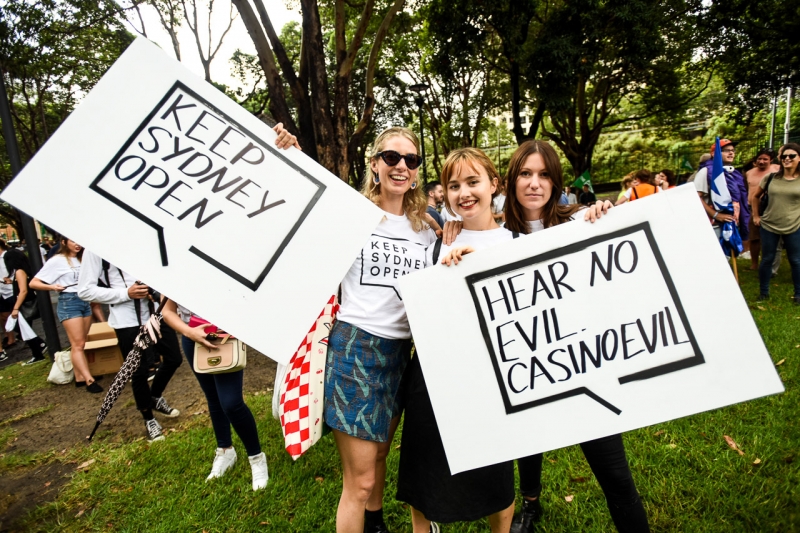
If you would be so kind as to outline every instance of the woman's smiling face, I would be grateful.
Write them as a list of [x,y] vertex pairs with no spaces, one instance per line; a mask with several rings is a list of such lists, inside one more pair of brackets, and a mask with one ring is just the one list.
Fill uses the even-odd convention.
[[516,196],[517,200],[524,210],[526,221],[539,220],[543,208],[551,197],[553,187],[542,157],[539,153],[534,153],[527,157],[516,179]]
[[[401,159],[397,165],[391,166],[387,165],[381,157],[375,157],[370,163],[372,171],[380,178],[381,194],[394,195],[403,195],[410,189],[412,184],[416,180],[419,169],[410,170],[407,166],[405,160]],[[413,154],[417,154],[416,148],[413,142],[404,136],[396,135],[387,139],[380,151],[397,151],[400,155]]]
[[493,195],[497,189],[497,178],[490,178],[482,165],[474,161],[465,161],[460,164],[458,169],[447,183],[447,197],[450,208],[465,220],[473,219],[491,208]]

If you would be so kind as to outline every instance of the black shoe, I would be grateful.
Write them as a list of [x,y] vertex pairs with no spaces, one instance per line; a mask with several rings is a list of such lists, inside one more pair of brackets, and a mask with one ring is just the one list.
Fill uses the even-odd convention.
[[159,413],[171,418],[176,417],[180,415],[180,411],[168,405],[167,401],[162,397],[151,397],[151,408]]
[[769,300],[769,294],[761,294],[757,297],[757,301],[764,301]]
[[38,357],[38,358],[34,356],[35,357],[32,357],[28,360],[22,363],[22,366],[27,366],[35,364],[41,362],[45,360],[45,356]]
[[384,522],[380,524],[374,525],[370,527],[366,525],[364,527],[364,533],[390,533]]
[[76,388],[86,387],[86,382],[84,381],[77,381],[76,379],[75,384]]
[[103,392],[103,388],[96,383],[94,382],[86,386],[86,388],[87,392],[92,393],[99,393]]
[[523,499],[523,503],[521,512],[514,516],[510,530],[511,533],[532,533],[534,530],[534,523],[541,519],[543,512],[541,504],[538,498],[534,500]]
[[3,351],[0,351],[0,362],[6,361],[9,358],[5,350],[1,350]]

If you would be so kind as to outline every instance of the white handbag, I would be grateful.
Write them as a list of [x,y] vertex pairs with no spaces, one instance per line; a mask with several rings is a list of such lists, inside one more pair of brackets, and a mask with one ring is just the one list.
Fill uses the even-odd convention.
[[70,350],[66,350],[55,353],[54,362],[47,379],[48,382],[59,385],[64,385],[73,381],[74,377],[74,372],[70,354]]

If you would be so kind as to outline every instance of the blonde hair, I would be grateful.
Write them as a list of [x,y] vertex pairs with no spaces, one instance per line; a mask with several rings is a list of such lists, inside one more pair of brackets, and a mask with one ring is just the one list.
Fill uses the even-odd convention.
[[[475,163],[484,168],[489,178],[490,182],[495,178],[497,181],[497,187],[492,196],[493,198],[498,194],[500,183],[500,178],[499,173],[491,160],[482,150],[472,147],[467,147],[454,150],[449,153],[442,169],[440,178],[443,188],[447,191],[449,182],[462,164],[468,164],[476,171]],[[449,203],[448,195],[445,192],[444,199],[445,207],[451,214],[455,215]]]
[[[415,180],[415,187],[410,189],[404,194],[403,203],[403,209],[410,222],[414,231],[419,232],[429,227],[423,218],[427,208],[427,201],[422,189],[419,179],[419,172]],[[417,152],[420,153],[420,141],[414,132],[405,127],[391,127],[380,133],[374,142],[370,154],[370,161],[376,158],[378,153],[382,151],[387,141],[393,137],[404,137],[413,143]],[[375,182],[375,173],[371,172],[372,176],[365,176],[361,193],[380,208],[381,194],[380,184]]]

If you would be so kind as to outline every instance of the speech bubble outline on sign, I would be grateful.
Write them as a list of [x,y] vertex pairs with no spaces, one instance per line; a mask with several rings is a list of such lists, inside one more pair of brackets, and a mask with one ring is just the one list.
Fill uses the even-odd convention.
[[[208,131],[212,125],[223,124],[224,128],[206,150],[225,159],[215,148],[223,144],[231,146],[230,138],[238,136],[249,141],[230,158],[231,167],[241,161],[254,167],[264,162],[264,149],[278,158],[312,183],[316,188],[278,247],[255,279],[251,279],[225,264],[224,258],[214,258],[193,244],[188,250],[255,292],[258,288],[297,230],[327,187],[307,172],[283,156],[280,151],[261,139],[178,80],[166,94],[92,183],[90,188],[155,229],[157,234],[162,265],[169,265],[163,226],[129,203],[135,196],[123,199],[103,187],[103,183],[117,179],[125,182],[132,181],[134,190],[145,187],[165,190],[155,205],[171,216],[164,205],[165,201],[178,198],[180,186],[192,188],[188,183],[179,180],[171,184],[168,170],[177,170],[185,176],[197,177],[197,184],[210,182],[212,193],[224,192],[228,201],[245,208],[232,198],[251,198],[245,189],[248,185],[263,190],[260,207],[257,203],[246,216],[252,218],[284,203],[283,198],[273,202],[269,197],[269,190],[261,187],[255,179],[246,179],[233,173],[227,179],[228,167],[215,165],[213,160],[199,148],[206,143],[193,131],[200,129]],[[224,212],[220,211],[205,213],[209,203],[208,198],[203,198],[176,216],[180,220],[192,216],[196,217],[195,227],[202,227]],[[183,120],[195,118],[181,124],[180,113],[185,110],[197,111]],[[201,157],[199,164],[207,167],[199,172],[195,163]],[[163,144],[166,144],[166,155],[161,156]],[[151,138],[136,141],[146,134]],[[143,140],[152,143],[145,147]],[[165,170],[162,166],[176,167]],[[156,181],[147,180],[152,176]],[[178,131],[170,131],[169,126]]]
[[[563,390],[525,401],[512,401],[512,394],[524,392],[513,384],[512,376],[516,370],[530,371],[532,385],[539,369],[541,376],[553,380],[546,366],[556,366],[567,373],[566,381],[572,377],[587,372],[587,358],[596,370],[615,360],[620,351],[622,360],[629,360],[646,350],[652,354],[660,347],[690,343],[692,353],[687,357],[682,354],[674,361],[653,360],[644,368],[617,378],[620,385],[652,378],[704,363],[704,359],[670,274],[665,265],[649,223],[645,222],[607,234],[596,236],[567,246],[466,277],[484,340],[491,358],[506,413],[515,413],[579,395],[586,395],[616,414],[622,413],[611,401],[598,395],[586,386],[568,386]],[[663,282],[677,316],[673,318],[669,304],[652,315],[652,328],[644,348],[629,356],[625,340],[626,326],[635,326],[646,340],[648,335],[640,319],[594,334],[596,341],[594,352],[584,339],[568,342],[542,358],[534,354],[530,359],[530,369],[520,357],[506,356],[507,344],[519,341],[525,352],[536,353],[538,336],[543,336],[541,344],[551,345],[586,331],[568,333],[559,326],[557,308],[552,308],[533,313],[530,329],[523,327],[519,320],[495,320],[505,307],[509,318],[527,309],[536,310],[536,299],[539,294],[544,298],[576,291],[565,280],[569,272],[568,262],[559,260],[580,254],[591,259],[590,285],[611,280],[615,269],[617,276],[631,274],[647,255],[655,262],[660,273]],[[618,242],[617,248],[609,243],[604,258],[594,248],[637,233],[644,236],[637,245],[629,239]],[[502,329],[511,324],[517,338],[503,340]],[[620,264],[620,254],[626,244],[631,260],[624,266]],[[676,329],[676,318],[688,339],[681,341]],[[500,293],[490,297],[489,283],[495,284]],[[554,362],[553,356],[557,351],[564,355],[563,362]],[[531,303],[521,302],[522,296],[531,296]],[[497,314],[494,306],[500,304]]]

